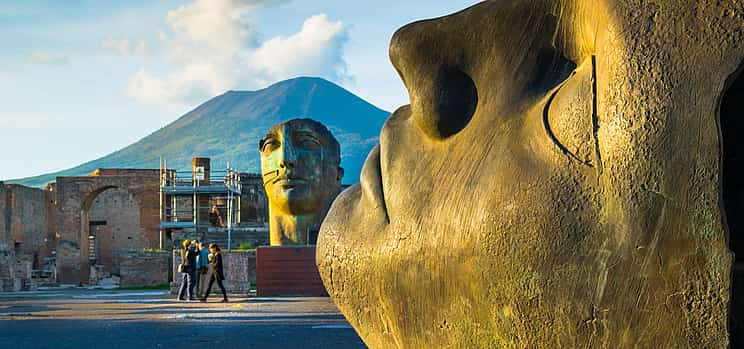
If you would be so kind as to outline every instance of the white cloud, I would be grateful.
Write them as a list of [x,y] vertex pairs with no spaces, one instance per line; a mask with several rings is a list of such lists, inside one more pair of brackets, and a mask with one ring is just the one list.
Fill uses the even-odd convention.
[[197,0],[190,4],[183,5],[167,14],[166,20],[173,34],[172,39],[177,48],[186,49],[199,47],[209,49],[215,54],[228,55],[233,54],[241,48],[249,33],[248,26],[244,19],[243,14],[254,10],[258,4],[254,1],[216,0]]
[[256,50],[252,53],[249,60],[254,68],[267,80],[280,79],[311,73],[315,75],[326,77],[336,80],[343,80],[347,78],[346,64],[343,58],[343,45],[347,39],[347,34],[342,22],[329,22],[326,14],[319,14],[306,19],[300,32],[288,37],[276,37],[265,42]]
[[[167,29],[157,34],[163,49],[160,66],[167,66],[171,70],[164,72],[156,67],[144,67],[130,78],[127,92],[130,97],[143,101],[185,104],[197,103],[230,89],[254,89],[276,81],[302,75],[319,76],[338,81],[349,79],[343,57],[343,48],[348,36],[345,26],[339,21],[330,21],[325,14],[316,15],[306,19],[299,32],[288,36],[280,36],[260,42],[256,35],[257,29],[249,19],[260,7],[287,2],[289,0],[195,0],[169,12],[166,16]],[[105,46],[116,51],[132,51],[132,43],[112,40]]]
[[145,41],[131,41],[125,38],[123,39],[108,38],[102,42],[102,47],[123,55],[135,54],[139,55],[147,53],[147,45]]
[[130,97],[143,101],[152,102],[199,102],[207,98],[221,93],[230,88],[233,83],[230,79],[224,76],[217,66],[210,64],[201,64],[195,63],[184,67],[176,73],[163,78],[152,76],[142,69],[132,76],[129,81],[127,92]]
[[52,52],[46,51],[36,51],[32,52],[29,58],[32,63],[48,65],[61,65],[67,63],[67,57],[64,55]]

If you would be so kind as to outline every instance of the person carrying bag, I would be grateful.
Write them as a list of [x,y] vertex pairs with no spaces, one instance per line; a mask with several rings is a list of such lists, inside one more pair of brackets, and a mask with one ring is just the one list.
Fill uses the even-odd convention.
[[181,251],[181,263],[178,268],[182,275],[182,281],[178,296],[178,299],[182,301],[186,300],[183,296],[188,295],[188,300],[195,300],[194,294],[196,271],[196,259],[197,253],[195,249],[195,244],[188,240],[184,240],[182,244],[183,248]]

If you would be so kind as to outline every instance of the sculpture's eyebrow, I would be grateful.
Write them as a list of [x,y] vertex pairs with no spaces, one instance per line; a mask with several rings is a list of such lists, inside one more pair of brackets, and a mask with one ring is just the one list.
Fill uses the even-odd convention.
[[274,138],[272,139],[278,139],[279,137],[277,133],[272,131],[269,131],[263,138],[263,140]]
[[270,130],[259,142],[259,151],[262,151],[266,141],[271,140],[279,140],[280,138],[276,131],[272,130]]
[[295,137],[302,136],[311,136],[325,142],[325,140],[323,136],[318,132],[312,129],[304,128],[298,128],[293,131],[293,133]]

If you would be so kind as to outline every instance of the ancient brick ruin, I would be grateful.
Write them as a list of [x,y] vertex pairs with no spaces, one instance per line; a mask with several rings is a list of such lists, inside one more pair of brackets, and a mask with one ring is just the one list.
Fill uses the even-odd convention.
[[[223,258],[225,278],[223,282],[228,293],[247,293],[251,291],[251,286],[256,284],[256,251],[223,251]],[[172,254],[172,272],[175,276],[177,272],[177,267],[181,262],[180,250],[174,250]],[[180,280],[174,280],[170,285],[170,289],[172,293],[177,293],[180,286]]]
[[57,196],[58,200],[56,225],[59,233],[57,244],[57,282],[64,284],[88,284],[93,268],[99,263],[110,268],[109,273],[118,272],[120,254],[132,249],[158,248],[160,243],[158,223],[158,182],[159,174],[156,170],[106,169],[98,169],[89,176],[79,177],[57,177]]
[[[5,184],[0,181],[0,291],[15,291],[32,289],[39,283],[47,283],[54,280],[54,245],[55,195],[53,191],[26,187],[13,184]],[[36,270],[38,283],[32,283],[32,270]]]
[[[142,286],[167,284],[172,278],[173,261],[171,255],[174,244],[194,234],[182,229],[162,229],[160,218],[160,172],[156,169],[98,169],[87,176],[61,177],[43,189],[0,183],[0,292],[27,290],[40,286],[57,284],[80,285]],[[240,173],[241,189],[236,207],[236,224],[232,229],[233,249],[257,246],[268,243],[268,209],[260,175]],[[201,229],[196,231],[201,239],[227,246],[225,228],[214,216],[224,215],[223,211],[215,210]],[[233,269],[251,269],[230,288],[247,291],[255,280],[255,262],[237,258]]]

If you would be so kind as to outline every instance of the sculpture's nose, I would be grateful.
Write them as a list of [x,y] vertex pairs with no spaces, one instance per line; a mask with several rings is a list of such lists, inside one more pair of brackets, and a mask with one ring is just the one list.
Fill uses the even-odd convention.
[[295,168],[297,161],[297,156],[295,148],[290,144],[284,143],[280,149],[281,155],[279,163],[280,168],[284,169],[289,168]]
[[443,20],[418,22],[402,28],[392,38],[390,49],[390,58],[403,80],[409,92],[414,120],[418,127],[429,137],[436,139],[448,138],[461,130],[467,125],[474,113],[478,102],[478,92],[475,84],[467,72],[462,70],[468,55],[467,48],[463,46],[459,31],[449,32],[439,29],[439,23]]

